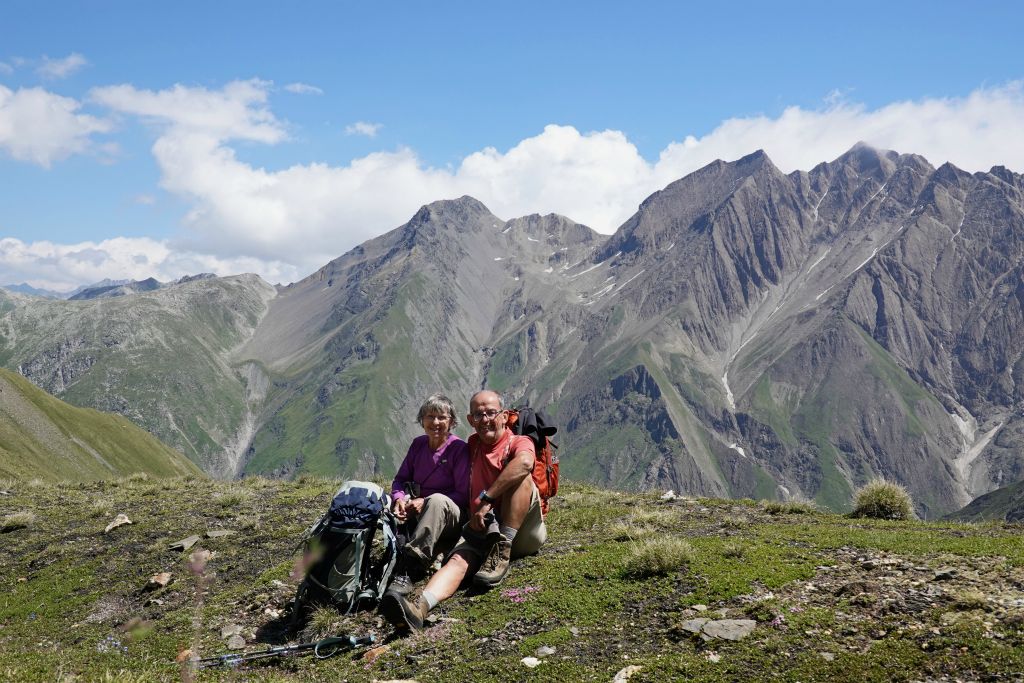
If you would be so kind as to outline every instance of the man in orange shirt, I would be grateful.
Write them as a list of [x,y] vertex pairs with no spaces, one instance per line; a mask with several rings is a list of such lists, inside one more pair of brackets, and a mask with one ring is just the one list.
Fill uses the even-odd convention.
[[507,573],[511,558],[536,553],[546,540],[546,529],[541,511],[540,497],[532,477],[535,455],[534,443],[527,437],[514,435],[506,426],[507,413],[497,392],[485,390],[472,395],[468,420],[477,432],[468,439],[471,458],[470,520],[459,542],[442,567],[430,580],[417,601],[403,595],[386,594],[379,609],[391,623],[415,630],[421,628],[428,613],[440,602],[454,594],[466,576],[472,573],[474,584],[484,589],[498,585]]

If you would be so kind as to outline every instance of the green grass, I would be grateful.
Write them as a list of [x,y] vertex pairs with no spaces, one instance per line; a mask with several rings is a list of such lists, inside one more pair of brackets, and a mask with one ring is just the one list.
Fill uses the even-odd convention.
[[[538,555],[516,561],[502,586],[483,594],[459,593],[436,610],[437,623],[422,633],[398,637],[369,611],[347,617],[329,609],[317,611],[303,635],[307,638],[340,633],[375,634],[386,647],[372,663],[361,659],[362,651],[319,661],[311,657],[271,660],[239,670],[197,672],[195,680],[313,681],[414,679],[425,681],[506,680],[609,680],[627,664],[642,667],[632,680],[746,680],[863,681],[1011,678],[1024,667],[1024,632],[1000,611],[999,600],[1020,598],[1015,582],[1024,577],[1024,540],[1017,526],[858,520],[809,509],[782,509],[749,500],[660,500],[659,495],[618,492],[566,482],[549,515],[549,542]],[[157,481],[131,477],[117,481],[59,485],[5,481],[9,510],[34,514],[33,524],[5,531],[0,540],[0,680],[48,681],[76,675],[80,680],[178,681],[183,673],[174,659],[183,649],[197,647],[203,657],[228,651],[220,629],[237,623],[253,651],[284,642],[275,610],[283,609],[294,591],[294,546],[302,531],[326,508],[339,480],[307,475],[289,483],[261,478],[225,483],[196,478]],[[881,569],[860,569],[860,556],[895,558],[929,582],[933,568],[951,566],[964,578],[941,584],[946,599],[920,611],[875,613],[884,593],[859,601],[836,590],[850,580],[877,581]],[[703,604],[705,617],[754,618],[759,624],[745,641],[704,643],[679,628]],[[236,535],[199,541],[212,554],[202,575],[190,570],[188,554],[167,549],[170,541],[222,527]],[[143,591],[149,575],[169,571],[173,581],[164,589]],[[520,661],[542,647],[555,648],[535,670]],[[103,534],[108,519],[122,510],[135,522]],[[639,548],[646,548],[641,571],[629,570]],[[624,528],[636,533],[624,539],[616,537]]]
[[128,475],[163,477],[200,473],[199,469],[181,454],[121,416],[73,406],[49,395],[18,374],[0,368],[0,385],[7,394],[7,403],[18,406],[19,419],[13,419],[6,412],[0,416],[0,477],[39,478],[51,481],[66,479],[86,480],[115,478]]

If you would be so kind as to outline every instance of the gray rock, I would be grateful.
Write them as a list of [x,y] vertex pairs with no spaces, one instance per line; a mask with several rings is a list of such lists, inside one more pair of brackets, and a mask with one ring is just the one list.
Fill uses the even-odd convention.
[[193,535],[169,544],[168,549],[173,550],[187,551],[200,540],[200,535]]
[[950,580],[958,576],[959,572],[956,568],[950,567],[944,567],[937,570],[933,578],[936,581],[945,581]]
[[237,634],[230,637],[227,642],[227,647],[230,649],[242,649],[246,646],[246,642],[245,638]]
[[756,621],[747,619],[725,619],[721,620],[710,621],[703,625],[702,633],[712,638],[716,638],[733,641],[739,641],[751,634],[756,626]]
[[711,620],[704,618],[697,618],[682,622],[680,625],[680,629],[691,633],[700,634],[705,624]]

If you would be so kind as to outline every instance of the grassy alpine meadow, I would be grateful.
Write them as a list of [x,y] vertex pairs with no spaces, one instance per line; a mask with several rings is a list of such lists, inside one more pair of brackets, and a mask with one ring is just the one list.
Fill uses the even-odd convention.
[[[371,610],[346,616],[331,608],[318,608],[298,633],[289,632],[289,604],[296,586],[296,545],[304,529],[324,511],[341,481],[307,476],[290,482],[257,478],[225,483],[198,477],[160,480],[137,476],[109,482],[69,484],[0,480],[0,681],[359,681],[407,679],[420,681],[591,680],[748,680],[818,681],[1013,680],[1024,677],[1024,538],[1020,526],[861,519],[820,512],[809,505],[695,499],[620,492],[567,484],[552,502],[549,542],[538,555],[517,561],[502,586],[483,594],[460,593],[433,612],[428,629],[414,634],[397,633]],[[219,668],[197,669],[192,660],[227,653],[243,654],[337,635],[374,636],[376,643],[320,660],[308,653]],[[171,544],[197,535],[187,551]],[[131,523],[112,524],[122,514]]]

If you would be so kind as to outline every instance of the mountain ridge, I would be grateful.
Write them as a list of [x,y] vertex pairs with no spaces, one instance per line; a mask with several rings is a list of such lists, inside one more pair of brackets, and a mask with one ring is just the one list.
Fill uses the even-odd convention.
[[[845,509],[856,486],[877,475],[909,485],[924,516],[940,516],[999,486],[1024,477],[1019,456],[1024,363],[1017,339],[1024,331],[1019,283],[1024,262],[1024,180],[1003,168],[971,175],[947,163],[933,169],[922,157],[857,145],[834,161],[784,175],[761,150],[733,162],[716,161],[649,196],[615,234],[606,237],[555,213],[502,220],[471,196],[422,206],[407,223],[347,252],[296,284],[274,288],[252,278],[234,292],[248,291],[247,324],[234,327],[214,382],[233,397],[217,428],[192,429],[205,443],[185,451],[221,475],[312,472],[367,476],[390,472],[417,428],[408,418],[425,395],[442,388],[457,400],[486,385],[549,410],[565,428],[563,466],[569,475],[598,483],[672,488],[700,495],[812,499],[832,509]],[[94,370],[76,365],[83,351],[73,345],[55,352],[54,364],[69,371],[71,384]],[[25,337],[9,310],[0,321],[6,339]],[[230,312],[231,301],[221,293],[202,305]],[[20,344],[7,341],[0,359],[10,365]],[[222,286],[219,279],[192,285],[198,291]]]

